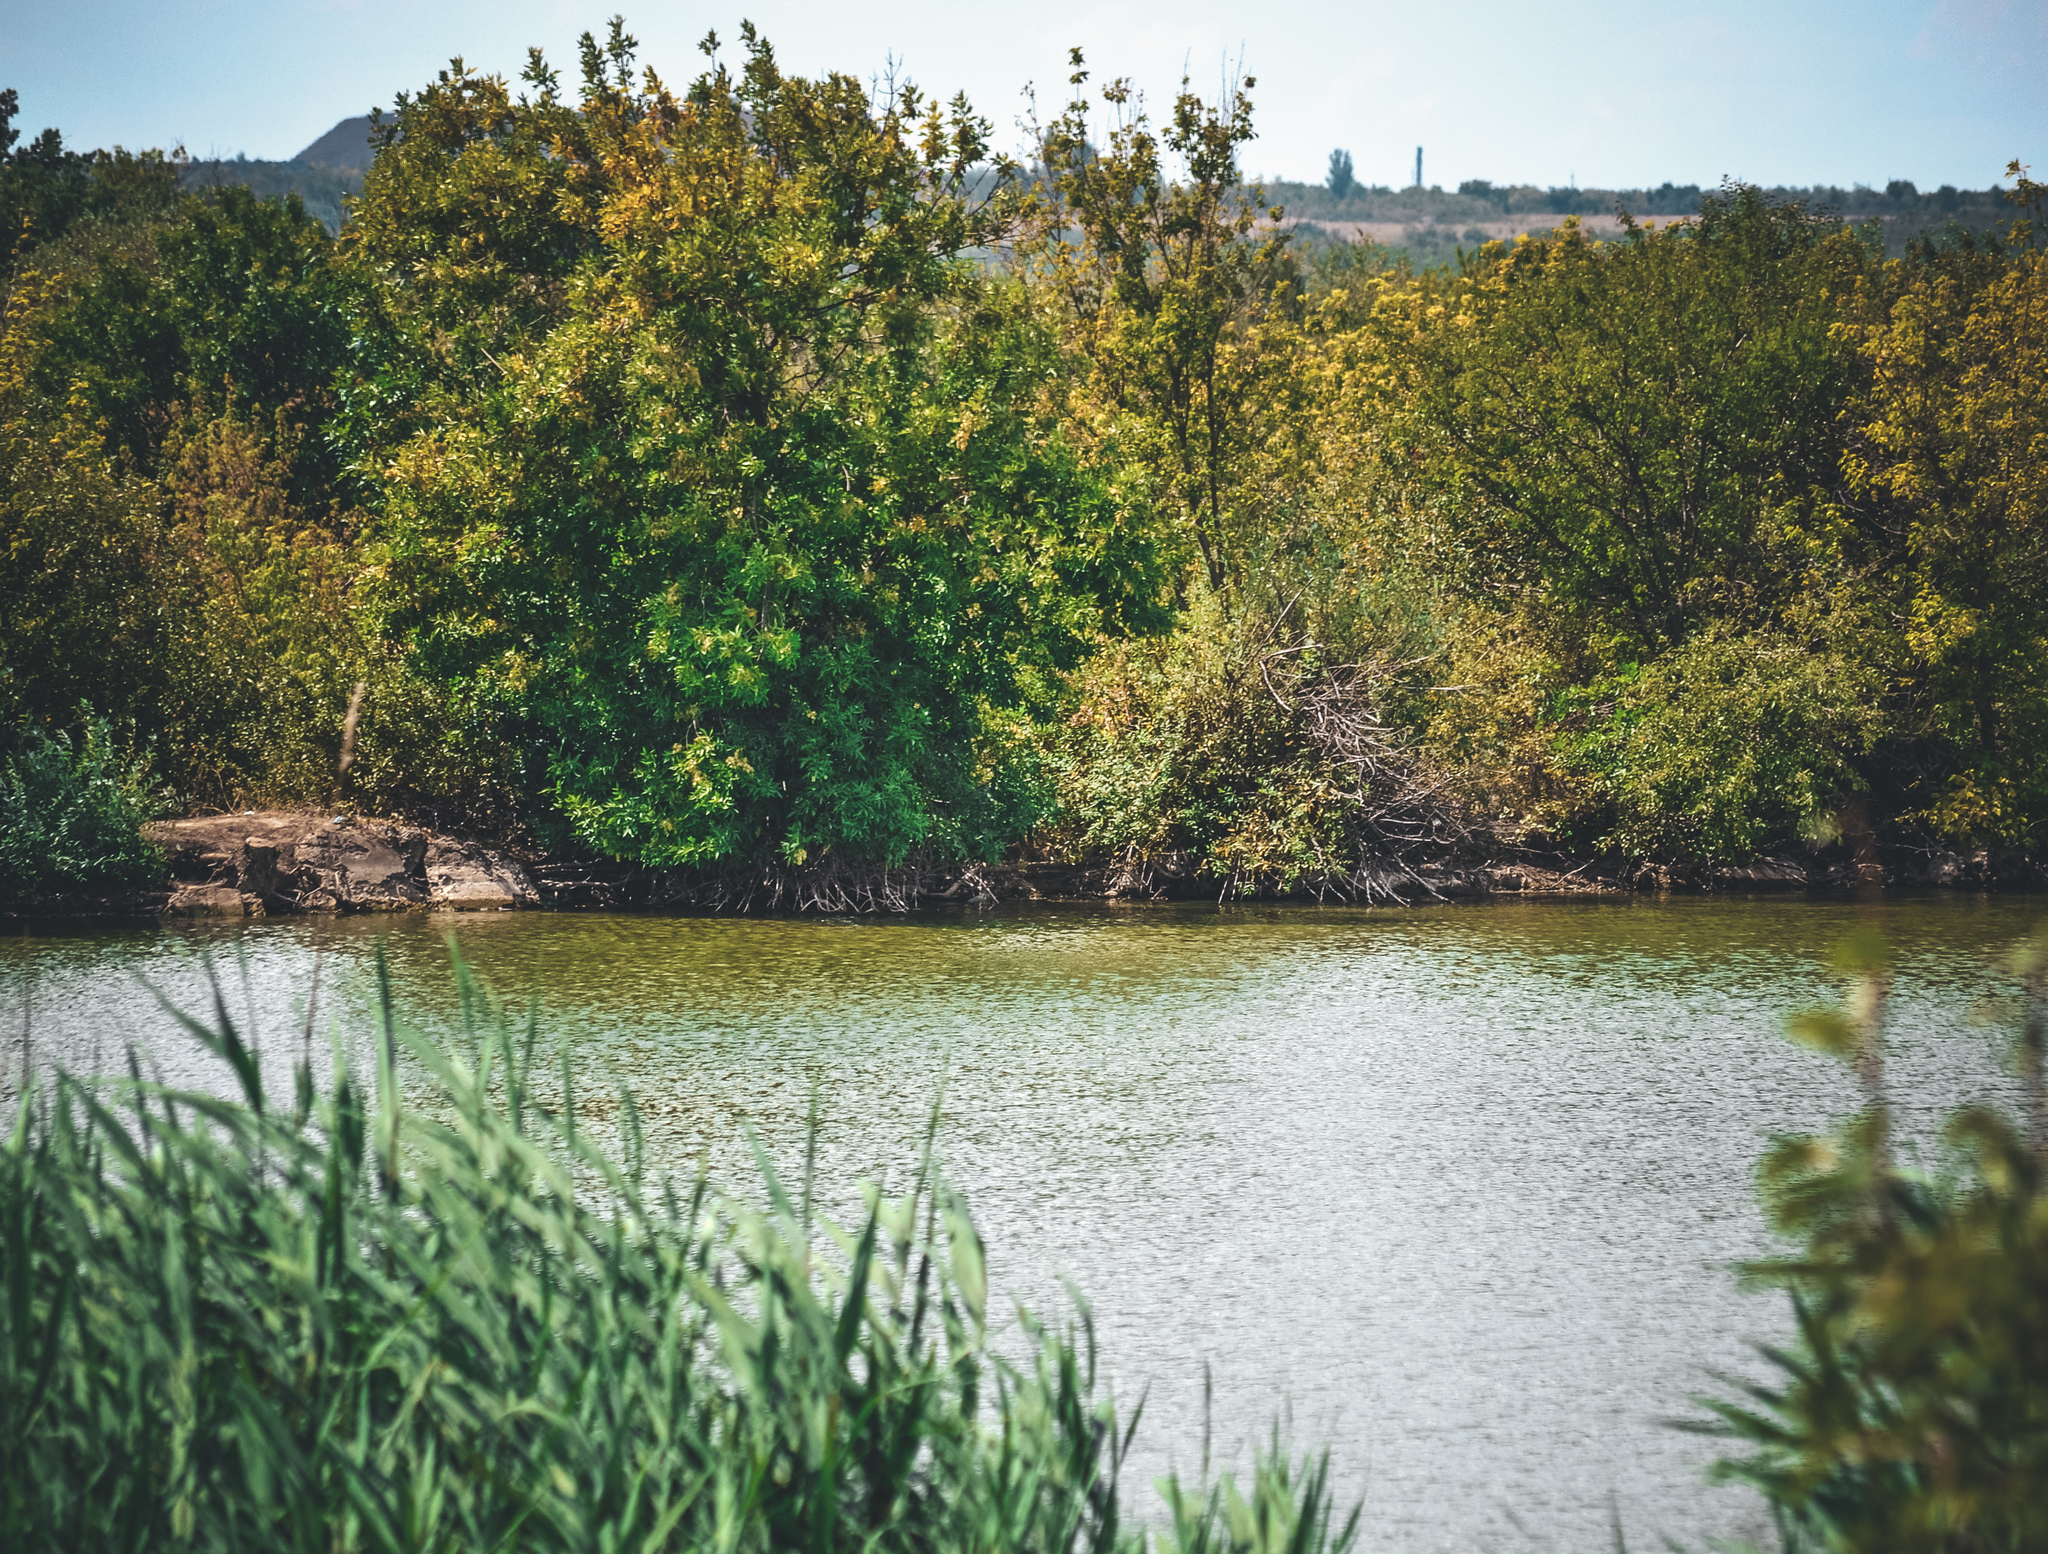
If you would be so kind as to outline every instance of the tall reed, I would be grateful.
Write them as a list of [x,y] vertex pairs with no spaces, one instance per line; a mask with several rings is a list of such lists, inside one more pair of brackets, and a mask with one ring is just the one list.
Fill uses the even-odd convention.
[[[210,1021],[177,1018],[233,1067],[241,1099],[164,1089],[131,1070],[119,1084],[62,1077],[25,1096],[0,1158],[0,1547],[18,1551],[111,1549],[292,1550],[1128,1550],[1147,1542],[1122,1516],[1118,1476],[1133,1432],[1098,1388],[1092,1331],[1025,1322],[1030,1358],[1011,1363],[989,1348],[985,1251],[965,1205],[924,1157],[900,1198],[869,1189],[864,1223],[845,1231],[793,1200],[764,1160],[754,1201],[649,1177],[635,1109],[624,1100],[624,1148],[609,1153],[577,1127],[573,1104],[543,1105],[533,1081],[537,1026],[516,1030],[455,961],[469,1050],[449,1051],[396,1021],[385,981],[371,1091],[341,1064],[323,1095],[302,1062],[292,1098],[267,1096],[257,1060],[219,998]],[[1333,1520],[1325,1460],[1294,1464],[1280,1451],[1260,1458],[1249,1486],[1165,1483],[1163,1546],[1187,1554],[1345,1554],[1358,1522]],[[395,1065],[403,1050],[432,1078],[431,1104],[400,1108]]]

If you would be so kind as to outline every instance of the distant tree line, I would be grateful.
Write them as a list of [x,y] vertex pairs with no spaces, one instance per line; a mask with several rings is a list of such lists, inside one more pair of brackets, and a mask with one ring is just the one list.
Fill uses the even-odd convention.
[[[1433,219],[1452,222],[1514,216],[1610,215],[1619,207],[1639,216],[1684,216],[1696,214],[1708,189],[1700,185],[1666,182],[1653,187],[1609,188],[1499,184],[1483,179],[1465,179],[1454,189],[1367,185],[1356,181],[1349,151],[1333,151],[1329,174],[1321,184],[1269,179],[1266,193],[1297,217],[1354,220]],[[1951,184],[1923,193],[1909,180],[1893,180],[1881,189],[1867,186],[1772,187],[1766,191],[1776,200],[1791,201],[1851,218],[1914,219],[1937,225],[1951,218],[1995,220],[2005,212],[2004,191],[1997,184],[1982,190],[1960,190]]]
[[294,195],[332,233],[338,232],[346,218],[346,200],[361,193],[363,174],[358,171],[325,167],[294,161],[277,162],[238,157],[231,159],[190,159],[180,167],[181,186],[194,191],[231,186],[243,187],[259,197],[275,199]]

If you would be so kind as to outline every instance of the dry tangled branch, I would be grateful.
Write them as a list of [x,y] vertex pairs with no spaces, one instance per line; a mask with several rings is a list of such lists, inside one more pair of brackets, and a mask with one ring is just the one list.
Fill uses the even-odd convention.
[[[1347,828],[1354,848],[1351,859],[1331,859],[1317,891],[1369,903],[1377,899],[1402,903],[1401,888],[1411,885],[1435,897],[1440,893],[1418,870],[1472,839],[1472,830],[1450,774],[1435,768],[1380,719],[1376,688],[1392,674],[1387,665],[1348,664],[1326,670],[1298,690],[1295,704],[1307,744],[1349,779],[1353,809]],[[1272,690],[1269,662],[1262,657],[1261,672]]]

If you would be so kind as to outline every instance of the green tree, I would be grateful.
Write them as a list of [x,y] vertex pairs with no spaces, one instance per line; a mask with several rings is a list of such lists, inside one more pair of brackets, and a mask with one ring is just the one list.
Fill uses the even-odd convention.
[[2014,164],[2014,199],[2033,214],[2017,223],[2004,249],[1972,246],[1894,262],[1862,289],[1860,315],[1840,327],[1869,363],[1868,385],[1851,408],[1852,435],[1845,464],[1852,489],[1873,511],[1890,563],[1888,585],[1903,623],[1900,669],[1916,695],[1920,732],[1938,742],[1947,757],[1916,794],[1923,819],[1957,838],[2038,846],[2048,814],[2048,447],[2048,254],[2036,242],[2043,189]]
[[294,479],[301,497],[325,497],[338,472],[320,432],[334,405],[334,380],[346,361],[352,311],[331,261],[331,240],[295,197],[262,201],[238,186],[186,198],[141,255],[117,254],[78,277],[51,315],[35,375],[48,394],[81,393],[107,429],[109,441],[144,470],[155,470],[158,445],[174,428],[226,414],[265,423],[283,416],[304,434]]
[[150,728],[163,696],[170,639],[179,616],[178,598],[164,583],[172,560],[159,492],[110,456],[84,405],[45,393],[33,381],[56,279],[29,273],[7,289],[4,337],[0,337],[0,726],[63,727],[85,701],[120,721],[140,719]]
[[1244,503],[1243,467],[1269,417],[1286,412],[1288,355],[1257,327],[1291,280],[1283,237],[1255,235],[1267,211],[1240,178],[1237,149],[1253,136],[1249,76],[1221,104],[1207,104],[1183,83],[1167,126],[1156,131],[1127,80],[1112,81],[1100,93],[1113,117],[1103,144],[1092,134],[1083,53],[1071,52],[1073,98],[1036,136],[1040,176],[1028,214],[1023,257],[1067,314],[1067,339],[1089,370],[1079,417],[1108,419],[1148,468],[1197,552],[1212,592],[1240,579],[1260,537],[1262,513]]
[[182,149],[167,157],[159,150],[133,154],[121,149],[81,153],[64,149],[61,133],[50,127],[24,145],[14,123],[19,111],[18,89],[0,89],[0,278],[10,275],[23,260],[63,238],[76,225],[89,218],[150,219],[175,204]]
[[1446,284],[1388,291],[1382,318],[1396,333],[1389,414],[1407,423],[1426,476],[1464,502],[1474,545],[1502,589],[1535,589],[1634,651],[1657,652],[1684,640],[1704,620],[1766,617],[1811,583],[1836,544],[1839,441],[1834,425],[1861,377],[1851,348],[1832,334],[1841,297],[1867,265],[1867,249],[1848,231],[1739,186],[1706,201],[1698,220],[1657,229],[1630,224],[1618,245],[1596,242],[1572,222],[1553,238],[1489,246]]
[[1034,679],[1078,659],[1099,632],[1154,620],[1160,583],[1141,501],[1081,461],[1033,412],[1051,347],[1025,307],[958,256],[1001,231],[1001,212],[971,194],[986,129],[958,98],[948,111],[907,87],[876,101],[851,77],[789,77],[750,27],[739,71],[717,59],[680,96],[633,70],[633,43],[616,24],[606,44],[585,38],[582,101],[570,109],[538,56],[529,65],[530,100],[457,69],[401,106],[343,244],[350,263],[378,289],[384,355],[350,392],[355,406],[391,406],[388,422],[362,416],[364,467],[382,471],[374,592],[381,619],[424,673],[529,753],[529,778],[586,845],[659,865],[894,864],[920,844],[985,856],[1029,821],[1028,789],[985,738],[992,710],[1020,705]]
[[357,298],[333,263],[333,243],[294,200],[263,200],[230,186],[183,199],[114,241],[41,248],[11,290],[10,384],[0,417],[19,456],[9,466],[7,597],[13,602],[0,659],[0,703],[12,718],[61,725],[82,698],[123,718],[154,742],[162,772],[189,804],[228,805],[325,799],[332,790],[344,711],[359,680],[372,688],[350,789],[376,803],[477,794],[496,780],[496,753],[452,733],[434,695],[366,634],[355,604],[357,522],[330,433],[337,375],[349,360]]
[[1348,150],[1336,149],[1330,153],[1326,184],[1333,198],[1340,201],[1346,198],[1356,186],[1353,157]]

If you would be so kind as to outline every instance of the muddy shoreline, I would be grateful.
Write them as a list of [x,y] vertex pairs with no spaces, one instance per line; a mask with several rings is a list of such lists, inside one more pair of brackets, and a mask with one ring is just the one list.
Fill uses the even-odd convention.
[[1738,865],[1661,866],[1582,858],[1503,844],[1489,852],[1455,851],[1414,867],[1391,862],[1279,892],[1199,873],[1192,858],[1171,854],[1123,864],[1085,866],[1040,859],[992,865],[909,865],[899,870],[708,875],[659,870],[607,860],[552,856],[513,844],[459,838],[400,822],[331,813],[264,811],[163,821],[148,828],[168,863],[168,888],[119,896],[59,896],[10,916],[126,919],[207,918],[404,911],[613,910],[885,912],[951,904],[1171,900],[1312,900],[1397,905],[1494,898],[1620,897],[1643,892],[1845,892],[1864,888],[2034,890],[2048,886],[2048,870],[2025,853],[1882,844],[1858,860],[1843,848],[1785,851]]

